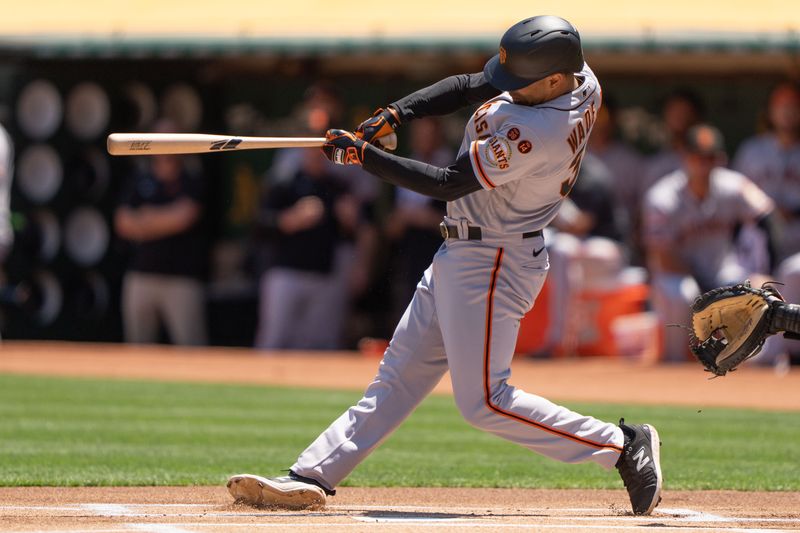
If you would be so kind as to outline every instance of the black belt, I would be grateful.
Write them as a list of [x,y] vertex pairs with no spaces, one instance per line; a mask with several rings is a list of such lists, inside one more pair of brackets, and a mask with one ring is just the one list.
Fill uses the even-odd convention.
[[[444,239],[453,238],[458,238],[458,227],[453,225],[448,225],[442,222],[439,226],[441,235]],[[482,240],[482,232],[480,227],[469,226],[467,240]],[[543,235],[542,230],[535,230],[537,231],[527,232],[522,234],[522,239],[526,239],[535,237],[539,237]]]

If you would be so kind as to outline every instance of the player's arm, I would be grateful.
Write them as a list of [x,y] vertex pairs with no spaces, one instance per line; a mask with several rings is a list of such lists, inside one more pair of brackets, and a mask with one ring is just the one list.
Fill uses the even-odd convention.
[[472,169],[468,154],[464,154],[451,165],[444,168],[397,156],[383,151],[371,145],[367,145],[364,153],[363,168],[369,172],[388,182],[441,201],[452,201],[479,190],[482,188]]
[[333,162],[339,164],[361,164],[365,170],[390,183],[442,201],[453,201],[482,188],[474,173],[467,152],[458,158],[454,164],[444,168],[397,156],[385,152],[345,131],[339,130],[328,130],[328,141],[323,147],[324,154]]
[[139,241],[148,241],[166,238],[185,231],[197,221],[202,211],[202,207],[195,201],[187,197],[182,197],[168,204],[156,206],[142,206],[137,209],[121,208],[116,215],[116,226],[119,233],[124,237]]
[[481,73],[452,75],[451,76],[413,93],[390,104],[384,109],[378,109],[373,116],[361,123],[356,130],[356,134],[367,142],[371,143],[380,138],[389,135],[401,124],[421,117],[447,115],[468,105],[483,102],[498,95],[500,91],[489,84]]
[[779,227],[779,222],[773,210],[756,220],[756,227],[765,234],[767,253],[770,266],[774,268],[777,264],[778,257]]
[[306,196],[298,198],[287,183],[280,183],[270,188],[264,196],[262,204],[256,217],[254,227],[258,236],[265,239],[273,239],[280,236],[289,235],[306,230],[318,224],[325,212],[325,208],[321,200],[315,196]]
[[754,183],[742,175],[740,190],[741,208],[740,217],[743,223],[753,223],[756,229],[762,233],[770,265],[774,267],[776,264],[779,235],[778,222],[775,215],[775,203]]
[[654,271],[663,273],[682,274],[689,274],[690,270],[683,260],[672,250],[666,247],[649,245],[647,247],[647,263],[649,268]]
[[647,265],[651,272],[678,274],[690,274],[691,270],[681,256],[680,251],[682,250],[680,234],[672,218],[672,213],[668,208],[661,205],[659,196],[654,189],[650,189],[645,197],[642,214],[643,224],[643,238],[645,249]]
[[498,95],[500,91],[488,83],[482,73],[462,74],[451,76],[413,93],[389,105],[398,112],[401,122],[406,122],[417,118],[450,114],[466,106],[477,103],[481,103]]

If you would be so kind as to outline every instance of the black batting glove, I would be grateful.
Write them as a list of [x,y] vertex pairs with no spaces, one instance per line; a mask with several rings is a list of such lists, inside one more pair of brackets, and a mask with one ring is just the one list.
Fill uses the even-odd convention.
[[323,152],[327,158],[335,164],[346,165],[361,165],[363,161],[364,153],[367,143],[357,137],[352,133],[344,130],[336,129],[331,129],[326,132],[326,142],[322,147]]
[[400,123],[400,117],[398,112],[393,108],[388,105],[386,109],[380,108],[375,111],[373,115],[358,126],[355,131],[356,136],[371,144],[381,145],[377,141],[381,138],[392,134]]

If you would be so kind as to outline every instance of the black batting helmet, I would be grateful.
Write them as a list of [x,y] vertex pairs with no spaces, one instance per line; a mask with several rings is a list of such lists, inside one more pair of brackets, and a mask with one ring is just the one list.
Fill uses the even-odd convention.
[[488,82],[497,89],[504,91],[519,89],[557,72],[579,72],[583,67],[584,62],[579,32],[571,23],[559,17],[545,15],[526,19],[517,23],[507,30],[501,40],[499,54],[491,58],[484,67],[484,74]]

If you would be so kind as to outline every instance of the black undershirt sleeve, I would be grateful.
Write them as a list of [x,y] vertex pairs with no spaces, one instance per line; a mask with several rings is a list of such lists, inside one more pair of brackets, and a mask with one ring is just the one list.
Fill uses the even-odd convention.
[[366,145],[362,168],[390,183],[442,201],[452,201],[467,195],[482,188],[472,169],[468,153],[463,154],[453,165],[443,168],[389,154],[371,145]]
[[453,75],[432,85],[417,91],[389,105],[400,113],[401,123],[427,116],[437,116],[449,114],[470,104],[481,103],[498,95],[500,91],[489,84],[485,79],[483,73]]

